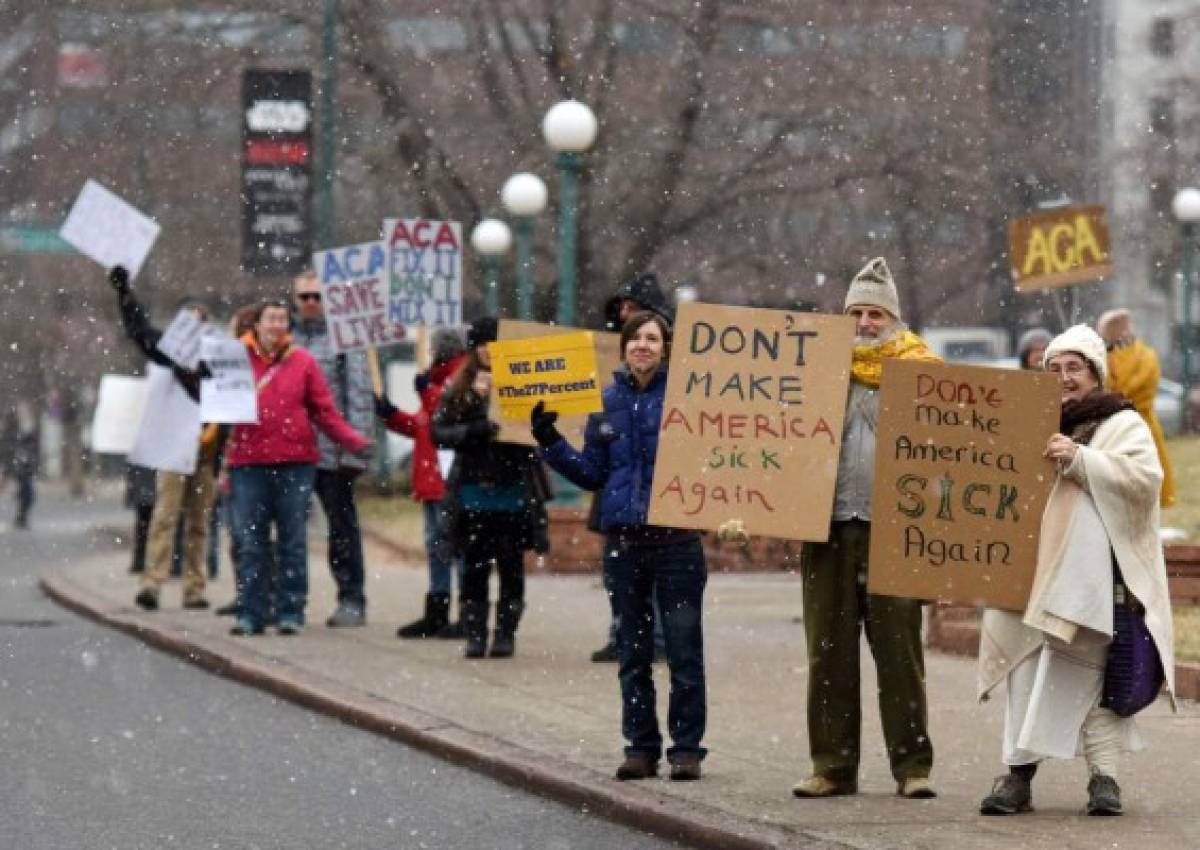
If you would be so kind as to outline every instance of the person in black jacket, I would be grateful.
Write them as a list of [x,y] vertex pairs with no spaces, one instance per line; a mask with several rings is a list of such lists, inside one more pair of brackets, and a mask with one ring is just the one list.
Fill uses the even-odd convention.
[[515,649],[515,633],[524,608],[524,550],[545,548],[545,524],[543,474],[532,448],[495,441],[500,427],[487,416],[491,382],[490,359],[486,344],[496,339],[497,321],[488,317],[475,321],[468,333],[469,357],[445,391],[431,428],[434,443],[457,451],[447,486],[447,501],[452,502],[445,533],[452,535],[464,558],[465,571],[461,592],[466,639],[465,658],[482,658],[487,651],[488,589],[490,566],[494,558],[500,581],[491,658],[511,657]]
[[[187,609],[205,609],[209,607],[205,594],[207,580],[205,558],[210,520],[215,491],[215,469],[223,429],[211,424],[202,433],[195,471],[189,475],[163,470],[157,471],[155,505],[151,515],[147,546],[147,560],[135,602],[146,611],[158,609],[160,588],[167,579],[175,549],[176,531],[181,513],[184,517],[184,576],[183,607]],[[199,402],[199,386],[205,370],[189,370],[172,360],[157,348],[163,332],[151,324],[146,310],[137,300],[125,269],[119,266],[110,271],[109,280],[117,294],[121,319],[126,334],[151,361],[173,372],[177,381],[193,400]],[[178,308],[193,310],[202,321],[208,318],[208,310],[197,299],[183,299]]]

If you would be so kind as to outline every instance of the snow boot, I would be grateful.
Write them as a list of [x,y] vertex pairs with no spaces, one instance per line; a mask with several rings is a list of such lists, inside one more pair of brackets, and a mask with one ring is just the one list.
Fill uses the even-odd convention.
[[434,594],[426,594],[425,599],[425,605],[424,614],[422,618],[399,628],[396,633],[398,637],[403,639],[416,638],[426,638],[435,636],[445,627],[448,621],[449,599],[448,595]]

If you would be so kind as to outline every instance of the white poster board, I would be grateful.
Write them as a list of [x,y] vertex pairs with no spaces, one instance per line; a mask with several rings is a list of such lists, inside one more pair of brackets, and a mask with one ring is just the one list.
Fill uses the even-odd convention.
[[195,471],[201,427],[200,406],[193,401],[175,378],[172,370],[151,363],[148,367],[148,385],[147,400],[143,419],[128,459],[130,463],[156,469],[190,475]]
[[180,310],[165,330],[156,345],[157,349],[177,364],[188,370],[194,370],[199,362],[201,343],[206,327],[194,310],[185,308]]
[[462,324],[462,232],[460,222],[420,219],[406,219],[394,218],[383,221],[383,234],[388,253],[388,276],[390,292],[390,323],[410,327],[458,326]]
[[382,242],[370,242],[319,251],[313,254],[313,267],[321,283],[325,317],[331,346],[336,353],[377,348],[398,343],[406,337],[406,328],[389,320],[389,303],[387,271],[387,252]]
[[60,230],[60,236],[83,254],[108,269],[118,265],[124,266],[129,272],[131,279],[136,277],[160,232],[160,225],[92,179],[88,179]]
[[202,421],[212,423],[256,423],[258,419],[256,387],[248,352],[244,343],[236,339],[207,336],[202,339],[200,357],[208,367],[211,376],[202,381],[200,389],[200,411]]
[[127,455],[131,450],[143,419],[147,398],[148,381],[145,377],[108,374],[101,377],[91,431],[91,446],[94,453]]

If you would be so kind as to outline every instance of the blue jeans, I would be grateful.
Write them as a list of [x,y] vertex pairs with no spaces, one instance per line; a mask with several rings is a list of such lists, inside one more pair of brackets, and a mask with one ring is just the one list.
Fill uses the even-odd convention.
[[338,589],[338,602],[365,609],[365,573],[362,540],[355,499],[354,478],[338,471],[317,469],[314,489],[327,518],[328,530],[328,549],[330,569]]
[[431,595],[450,596],[452,587],[452,573],[457,571],[459,588],[461,595],[464,572],[464,566],[461,557],[447,559],[445,555],[449,548],[443,544],[441,513],[443,504],[439,502],[423,502],[424,524],[424,542],[427,554],[430,580],[428,593]]
[[628,743],[625,754],[643,754],[657,760],[662,754],[663,741],[657,721],[655,688],[652,676],[655,616],[653,600],[656,595],[660,606],[671,682],[668,713],[668,729],[674,746],[667,750],[668,759],[674,754],[693,753],[703,758],[707,751],[700,745],[706,727],[706,691],[703,654],[702,607],[707,575],[702,547],[697,540],[681,545],[653,546],[622,543],[611,538],[606,540],[603,563],[604,578],[617,628],[619,675],[623,703],[622,732]]
[[239,558],[237,581],[238,616],[255,626],[262,627],[267,619],[269,603],[269,572],[271,568],[271,524],[275,525],[277,538],[276,548],[279,571],[277,593],[277,609],[279,621],[303,624],[308,585],[307,574],[306,520],[316,469],[310,464],[272,465],[236,467],[231,470],[234,530],[238,540]]

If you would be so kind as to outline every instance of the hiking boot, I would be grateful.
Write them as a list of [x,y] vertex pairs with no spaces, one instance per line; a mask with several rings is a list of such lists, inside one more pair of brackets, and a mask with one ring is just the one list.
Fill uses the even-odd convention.
[[813,775],[794,785],[792,789],[793,796],[800,798],[820,798],[853,795],[857,793],[857,785],[855,781],[837,781],[818,775]]
[[448,595],[434,594],[427,594],[425,598],[425,604],[423,616],[419,619],[397,629],[396,636],[405,639],[434,637],[447,625],[450,600]]
[[701,757],[695,753],[684,753],[669,757],[670,765],[670,771],[669,778],[674,781],[693,781],[701,779]]
[[469,635],[463,650],[463,657],[469,659],[477,659],[485,657],[487,648],[486,645],[486,637],[473,635]]
[[205,610],[210,607],[209,602],[202,595],[184,600],[182,604],[183,609],[190,610]]
[[899,782],[897,788],[897,795],[907,799],[932,799],[938,796],[932,787],[930,781],[927,777],[908,777]]
[[642,753],[626,754],[624,761],[616,770],[615,778],[620,781],[645,779],[657,776],[658,770],[658,759]]
[[494,630],[492,645],[489,653],[489,657],[496,658],[509,658],[513,656],[515,652],[515,637],[513,633],[509,632],[503,632],[499,629]]
[[464,627],[466,632],[467,642],[463,653],[465,658],[474,659],[485,657],[486,652],[489,606],[486,601],[473,600],[465,603],[463,611],[466,622]]
[[135,597],[135,603],[144,610],[153,611],[158,609],[158,593],[152,588],[146,587],[139,590]]
[[614,663],[619,661],[615,642],[610,642],[592,653],[590,659],[594,663]]
[[1089,781],[1087,788],[1089,797],[1086,808],[1087,816],[1119,816],[1123,814],[1119,786],[1114,778],[1101,774],[1093,774]]
[[1012,773],[995,778],[992,792],[980,802],[980,814],[998,816],[1018,814],[1033,811],[1031,784],[1030,780]]
[[331,628],[348,627],[360,627],[366,624],[364,609],[360,606],[348,603],[339,603],[333,613],[326,621],[326,626]]

